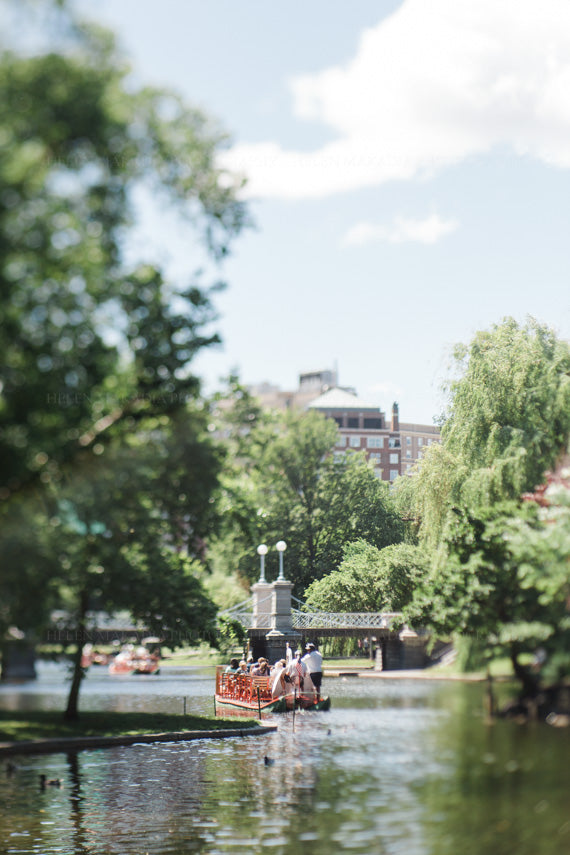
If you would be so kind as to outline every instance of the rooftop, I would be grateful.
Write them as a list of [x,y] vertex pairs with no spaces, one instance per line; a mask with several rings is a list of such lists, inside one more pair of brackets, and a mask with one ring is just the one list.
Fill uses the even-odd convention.
[[361,411],[366,410],[373,411],[377,413],[381,412],[380,407],[360,399],[356,394],[337,387],[328,390],[308,404],[308,408],[327,410],[346,410],[351,409]]

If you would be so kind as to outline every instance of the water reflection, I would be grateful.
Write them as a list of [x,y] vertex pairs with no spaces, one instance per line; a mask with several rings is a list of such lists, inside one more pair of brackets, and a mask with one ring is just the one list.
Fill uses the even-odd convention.
[[[327,687],[334,701],[331,712],[275,716],[279,732],[263,737],[153,745],[23,758],[15,775],[0,780],[1,851],[8,853],[162,853],[258,853],[330,855],[331,850],[394,855],[449,855],[489,852],[499,855],[561,855],[569,850],[570,830],[568,807],[567,732],[542,726],[521,728],[508,723],[484,725],[481,692],[478,686],[352,679],[331,681]],[[86,698],[91,708],[109,707],[178,709],[183,695],[192,696],[192,711],[210,711],[213,682],[211,672],[186,673],[160,682],[113,684],[115,696],[102,677],[92,682]],[[37,784],[40,772],[65,779],[64,789],[41,792]],[[42,686],[26,695],[39,704]]]

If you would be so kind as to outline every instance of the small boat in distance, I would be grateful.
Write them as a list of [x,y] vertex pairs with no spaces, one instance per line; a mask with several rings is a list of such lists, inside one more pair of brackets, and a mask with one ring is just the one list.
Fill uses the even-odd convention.
[[107,665],[110,659],[109,655],[101,652],[94,648],[93,645],[88,643],[83,646],[82,653],[81,666],[86,669],[92,665]]
[[260,716],[264,713],[275,713],[286,712],[294,709],[315,710],[323,711],[330,709],[330,697],[318,697],[315,692],[290,693],[276,697],[272,697],[271,684],[271,678],[266,676],[253,676],[248,673],[226,673],[224,666],[217,666],[216,673],[215,709],[216,714],[223,715],[235,714],[240,715],[251,714]]
[[160,667],[160,657],[156,654],[150,654],[148,650],[144,647],[140,647],[136,648],[132,645],[127,645],[109,662],[109,674],[122,674],[126,673],[139,674],[158,674]]

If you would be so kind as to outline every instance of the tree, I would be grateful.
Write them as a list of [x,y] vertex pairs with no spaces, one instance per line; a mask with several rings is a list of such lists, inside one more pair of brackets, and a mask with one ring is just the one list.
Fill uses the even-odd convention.
[[309,585],[306,592],[306,606],[313,610],[340,612],[364,612],[401,611],[410,601],[416,586],[426,568],[424,555],[421,548],[402,543],[378,549],[362,539],[344,546],[343,559],[338,569]]
[[198,384],[185,367],[198,349],[219,339],[201,329],[213,319],[209,290],[202,287],[198,274],[189,274],[189,284],[182,287],[164,282],[161,272],[149,263],[128,268],[123,259],[125,234],[133,223],[132,197],[138,187],[151,187],[162,204],[176,206],[188,220],[189,251],[198,266],[208,257],[221,258],[246,221],[246,211],[237,197],[238,185],[215,165],[216,153],[227,139],[204,113],[187,107],[175,93],[147,88],[133,91],[124,61],[116,52],[110,33],[78,26],[79,37],[60,52],[28,57],[5,51],[0,64],[0,126],[3,142],[0,160],[0,290],[4,322],[0,339],[1,388],[0,409],[0,487],[4,498],[52,467],[70,460],[96,425],[155,411],[196,394]]
[[449,385],[450,401],[446,420],[442,429],[442,447],[429,449],[421,465],[401,493],[401,505],[407,505],[406,515],[418,521],[420,544],[431,554],[432,570],[410,605],[409,621],[429,624],[435,631],[463,633],[478,639],[484,648],[507,650],[526,694],[536,690],[536,678],[521,665],[520,655],[541,645],[553,652],[566,639],[568,548],[564,527],[543,521],[522,504],[521,496],[538,484],[566,448],[570,434],[570,347],[550,330],[532,320],[522,327],[508,319],[488,332],[477,333],[469,347],[457,348],[456,355],[462,374]]
[[445,537],[445,547],[431,575],[419,589],[407,615],[412,622],[430,625],[435,631],[446,634],[454,632],[481,640],[488,649],[507,653],[526,694],[535,694],[538,684],[537,676],[521,663],[521,653],[532,653],[539,645],[551,652],[559,648],[563,639],[567,644],[569,623],[567,606],[570,587],[568,576],[568,560],[560,563],[556,541],[550,542],[551,531],[542,524],[534,508],[511,502],[475,512],[456,510],[449,522]]
[[508,318],[488,331],[477,332],[469,346],[457,346],[455,353],[457,377],[448,384],[449,404],[443,418],[441,446],[431,446],[412,478],[414,488],[405,514],[420,521],[420,539],[434,545],[441,538],[447,515],[452,505],[478,507],[516,498],[542,481],[545,471],[552,467],[566,445],[570,432],[570,349],[567,343],[558,339],[553,331],[531,319],[523,326]]
[[[240,183],[216,165],[217,154],[228,140],[207,115],[189,107],[172,91],[134,87],[110,33],[74,20],[65,3],[56,3],[66,27],[57,47],[31,56],[5,49],[0,62],[0,306],[5,321],[0,338],[0,543],[19,559],[1,579],[0,631],[11,624],[29,632],[43,627],[54,604],[66,603],[80,635],[86,614],[96,601],[110,610],[124,606],[158,633],[179,631],[186,640],[209,628],[214,609],[197,580],[196,560],[204,557],[204,544],[216,521],[214,501],[222,457],[207,436],[205,413],[196,403],[200,384],[189,368],[195,353],[220,339],[210,328],[215,316],[211,296],[220,285],[213,270],[247,222],[247,210],[239,198]],[[126,237],[135,223],[133,197],[143,188],[163,205],[171,205],[186,221],[191,269],[185,282],[171,282],[149,256],[130,263]],[[77,714],[79,643],[68,715]],[[30,592],[42,590],[31,608],[26,608]],[[197,271],[205,266],[212,285]]]
[[[76,633],[77,641],[72,682],[66,712],[68,718],[77,718],[79,690],[82,677],[81,652],[89,622],[89,613],[96,609],[111,612],[124,609],[151,634],[160,636],[171,647],[194,642],[206,633],[213,638],[216,608],[206,595],[199,580],[194,556],[200,551],[194,538],[207,529],[210,504],[200,502],[201,496],[183,499],[184,477],[194,486],[199,483],[199,472],[188,478],[183,461],[177,461],[167,448],[171,435],[163,439],[160,435],[145,437],[143,449],[138,447],[141,438],[108,449],[103,460],[96,464],[90,455],[75,463],[64,484],[51,491],[48,499],[54,507],[50,521],[52,566],[49,579],[52,604],[66,610],[68,627]],[[215,483],[215,469],[212,460],[201,461],[195,453],[192,465],[200,466],[205,478]],[[175,492],[162,490],[159,485],[167,477],[174,482]],[[200,455],[205,458],[209,449],[203,448]],[[149,493],[149,477],[154,493]]]
[[[311,410],[305,413],[287,413],[281,421],[269,426],[263,424],[252,445],[257,453],[251,465],[247,487],[255,529],[250,534],[248,548],[250,556],[259,542],[274,543],[282,539],[287,543],[286,561],[287,565],[286,576],[293,581],[296,594],[300,596],[309,584],[337,567],[342,559],[342,550],[347,543],[362,538],[379,548],[397,541],[403,536],[401,522],[392,505],[387,485],[379,481],[362,454],[334,455],[337,433],[336,423]],[[257,569],[244,555],[241,566],[245,575],[253,579]]]

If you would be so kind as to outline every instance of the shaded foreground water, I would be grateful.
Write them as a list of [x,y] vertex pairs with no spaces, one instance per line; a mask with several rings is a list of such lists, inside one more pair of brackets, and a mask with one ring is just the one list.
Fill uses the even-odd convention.
[[[329,855],[334,852],[422,855],[566,855],[570,850],[570,732],[545,725],[519,726],[505,721],[486,726],[482,713],[482,687],[475,685],[429,681],[342,678],[325,681],[334,706],[330,712],[272,716],[279,732],[262,737],[199,741],[15,758],[18,769],[10,776],[0,775],[0,853],[88,853],[92,855],[161,853],[257,853]],[[183,668],[154,677],[114,677],[93,669],[82,690],[84,709],[142,709],[181,712],[186,696],[188,712],[212,713],[213,671]],[[62,708],[66,690],[61,669],[50,665],[36,683],[0,687],[1,708]],[[63,780],[62,788],[39,789],[39,773]]]

